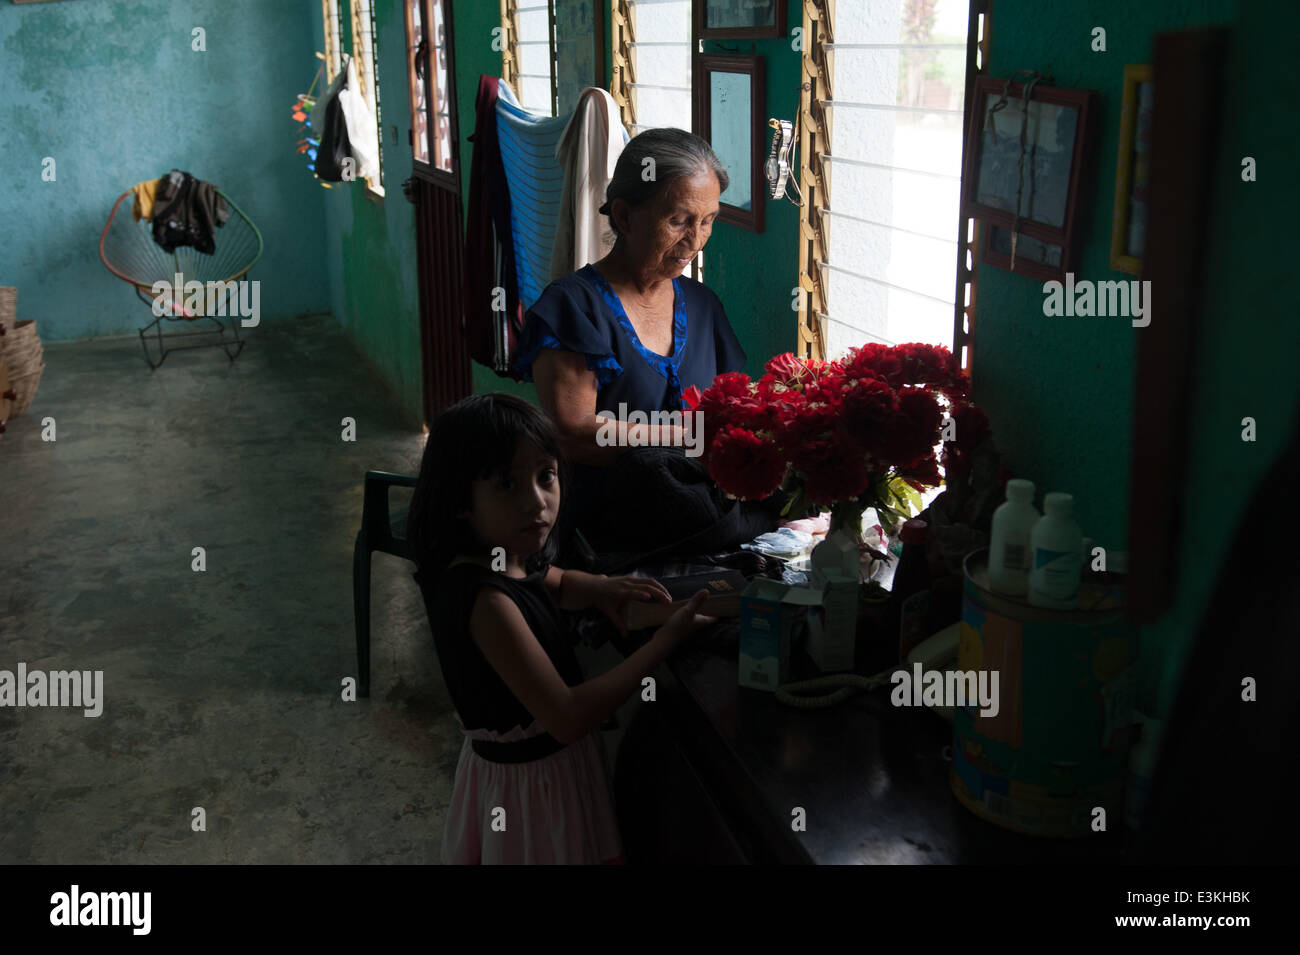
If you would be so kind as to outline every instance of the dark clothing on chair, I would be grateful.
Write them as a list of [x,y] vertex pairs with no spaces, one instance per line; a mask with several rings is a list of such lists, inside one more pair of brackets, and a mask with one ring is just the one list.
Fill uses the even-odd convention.
[[210,183],[194,179],[189,173],[174,169],[161,179],[155,197],[153,227],[154,241],[168,254],[180,246],[192,246],[201,253],[211,254],[215,251],[214,231],[229,219],[229,210],[225,201]]

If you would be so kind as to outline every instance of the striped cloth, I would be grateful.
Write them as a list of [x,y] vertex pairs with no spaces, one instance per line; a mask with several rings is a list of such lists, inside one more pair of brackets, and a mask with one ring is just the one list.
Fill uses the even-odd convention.
[[[560,141],[574,114],[556,117],[529,112],[521,104],[506,80],[500,80],[496,105],[499,147],[509,190],[511,206],[511,225],[515,250],[516,275],[520,301],[525,311],[533,305],[550,282],[553,251],[561,210],[565,173],[556,156]],[[618,128],[626,145],[630,138],[620,122]]]
[[571,116],[554,117],[528,112],[521,104],[507,83],[503,80],[499,83],[497,104],[498,134],[501,154],[510,193],[512,229],[515,246],[517,278],[520,300],[525,310],[532,306],[549,283],[553,245],[557,229],[563,189],[564,171],[556,159],[556,148]]

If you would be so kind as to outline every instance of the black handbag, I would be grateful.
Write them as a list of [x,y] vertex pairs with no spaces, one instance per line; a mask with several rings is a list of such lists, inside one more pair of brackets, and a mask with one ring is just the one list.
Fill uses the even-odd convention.
[[[316,175],[323,180],[333,182],[343,181],[344,160],[352,157],[344,113],[337,94],[347,85],[347,62],[345,57],[343,66],[314,110],[314,114],[323,115],[322,125],[318,130],[320,138],[315,165]],[[352,172],[355,179],[355,161]]]

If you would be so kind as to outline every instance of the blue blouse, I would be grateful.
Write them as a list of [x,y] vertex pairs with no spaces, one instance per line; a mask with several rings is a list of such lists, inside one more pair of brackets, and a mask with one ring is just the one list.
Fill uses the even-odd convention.
[[598,388],[596,412],[618,412],[620,403],[627,403],[628,410],[667,411],[683,409],[682,391],[693,385],[705,390],[720,373],[743,370],[747,358],[727,319],[720,300],[707,286],[685,276],[674,279],[673,351],[668,357],[652,352],[641,343],[619,299],[602,274],[590,264],[551,283],[526,314],[523,333],[514,365],[526,381],[532,381],[532,366],[543,347],[584,354],[588,368],[596,373]]

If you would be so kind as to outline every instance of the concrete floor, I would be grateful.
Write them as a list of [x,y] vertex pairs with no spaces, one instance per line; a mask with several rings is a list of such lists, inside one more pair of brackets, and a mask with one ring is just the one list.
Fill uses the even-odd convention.
[[[365,469],[417,473],[424,441],[331,317],[314,316],[244,331],[250,342],[233,365],[218,348],[172,353],[157,372],[145,365],[137,337],[46,345],[44,377],[31,407],[0,438],[0,670],[103,670],[104,713],[87,719],[80,709],[0,707],[0,863],[436,863],[461,739],[435,657],[425,608],[408,562],[376,553],[372,569],[372,686],[369,700],[341,702],[341,681],[356,673],[351,584],[352,546],[360,520]],[[580,654],[588,674],[618,660],[608,649]],[[340,440],[342,417],[357,419],[356,443]],[[41,441],[41,418],[55,419],[57,441]],[[206,810],[207,832],[191,831],[193,808]],[[190,569],[195,546],[206,548],[206,572]],[[610,760],[617,751],[617,732],[605,735]]]

